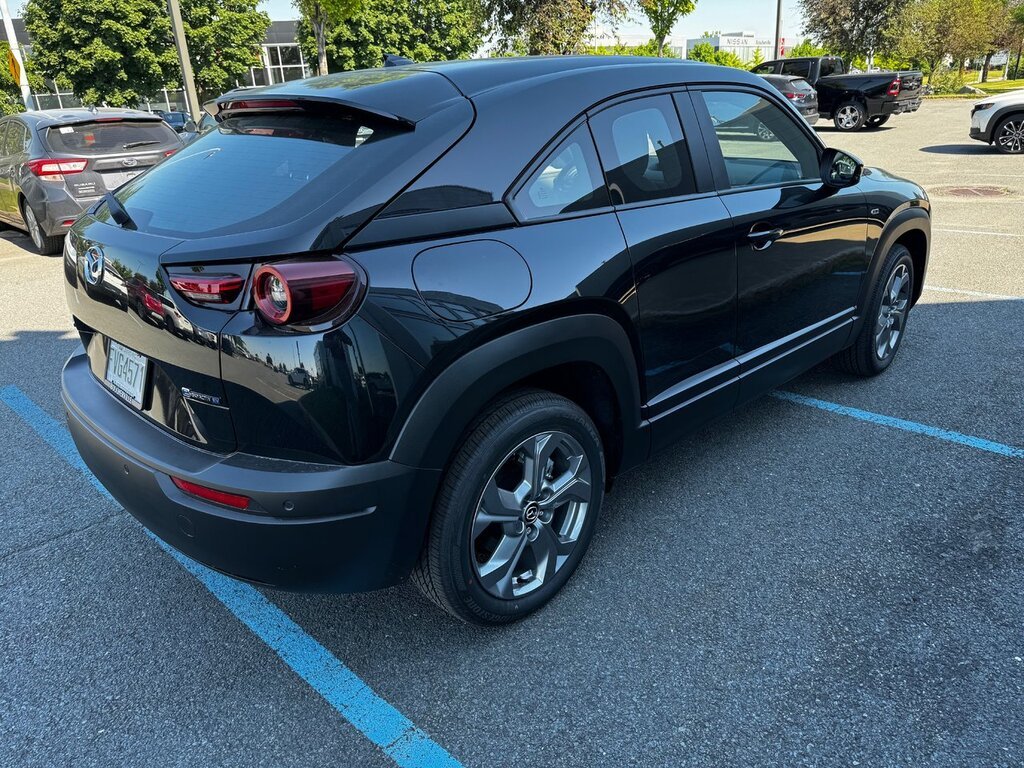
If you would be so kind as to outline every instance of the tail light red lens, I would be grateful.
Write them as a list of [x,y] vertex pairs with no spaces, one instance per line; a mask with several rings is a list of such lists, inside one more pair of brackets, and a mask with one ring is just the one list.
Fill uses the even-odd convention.
[[245,496],[222,491],[204,486],[172,476],[172,482],[181,490],[187,494],[215,503],[238,509],[248,509],[251,500]]
[[358,270],[350,263],[342,259],[327,259],[315,261],[291,261],[261,266],[254,275],[253,293],[256,306],[262,317],[273,325],[310,324],[343,319],[354,306],[360,292],[360,279]]
[[901,78],[897,77],[891,83],[887,92],[888,96],[898,96],[900,92],[901,88]]
[[238,296],[244,285],[244,279],[236,275],[199,275],[177,276],[171,275],[170,280],[172,286],[188,300],[197,304],[225,304],[233,302]]
[[163,304],[157,297],[147,292],[143,296],[143,302],[146,309],[155,312],[163,312]]
[[64,176],[83,172],[88,164],[88,159],[66,158],[59,159],[43,158],[26,161],[26,166],[33,174],[44,180],[59,180]]

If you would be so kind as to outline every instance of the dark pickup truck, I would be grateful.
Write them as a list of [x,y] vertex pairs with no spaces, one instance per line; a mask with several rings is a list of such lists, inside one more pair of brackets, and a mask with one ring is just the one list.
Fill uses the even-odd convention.
[[754,73],[760,75],[782,74],[802,77],[815,87],[818,95],[818,106],[821,116],[832,119],[839,131],[854,131],[866,127],[880,127],[894,114],[916,111],[921,106],[923,73],[917,71],[849,73],[844,60],[833,56],[790,58],[766,62],[753,69]]

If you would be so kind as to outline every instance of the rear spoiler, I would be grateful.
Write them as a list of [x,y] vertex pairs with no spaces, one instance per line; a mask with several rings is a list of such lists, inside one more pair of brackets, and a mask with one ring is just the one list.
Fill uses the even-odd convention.
[[401,115],[373,107],[345,98],[312,96],[305,94],[295,96],[276,91],[271,93],[245,94],[223,97],[204,106],[205,110],[220,121],[222,112],[243,113],[301,111],[306,103],[340,107],[411,127],[415,126],[415,121]]
[[163,122],[163,118],[157,115],[149,113],[118,115],[107,115],[102,114],[77,116],[72,118],[64,117],[58,117],[40,120],[36,124],[36,128],[43,129],[58,126],[68,126],[88,123],[119,122]]

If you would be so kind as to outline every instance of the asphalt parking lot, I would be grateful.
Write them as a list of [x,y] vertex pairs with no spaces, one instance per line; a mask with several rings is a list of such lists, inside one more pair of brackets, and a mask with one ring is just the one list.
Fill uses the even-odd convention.
[[765,397],[621,479],[607,501],[592,549],[574,579],[548,609],[512,627],[485,632],[446,619],[409,585],[374,594],[333,597],[290,594],[244,587],[170,555],[94,485],[69,448],[58,391],[59,368],[77,345],[64,302],[60,259],[34,256],[20,233],[0,232],[0,691],[0,765],[435,766],[746,766],[773,765],[1011,766],[1024,764],[1024,293],[1024,158],[1001,156],[967,137],[970,101],[934,101],[878,130],[845,136],[823,128],[823,139],[926,186],[934,204],[933,248],[923,301],[914,309],[900,357],[882,378],[858,381],[822,367],[784,388],[799,397]]

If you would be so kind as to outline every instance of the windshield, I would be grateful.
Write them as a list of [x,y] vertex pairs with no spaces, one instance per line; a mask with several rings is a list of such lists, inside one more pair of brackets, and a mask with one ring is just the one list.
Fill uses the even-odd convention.
[[141,231],[188,238],[220,235],[278,226],[300,217],[342,193],[350,200],[377,175],[401,162],[416,134],[407,126],[358,113],[334,110],[318,113],[308,111],[241,115],[227,118],[164,163],[122,187],[116,195]]
[[170,145],[180,144],[180,140],[171,128],[161,121],[152,120],[142,121],[130,121],[118,119],[51,127],[47,129],[46,138],[49,148],[54,152],[87,155],[112,154],[145,146]]

